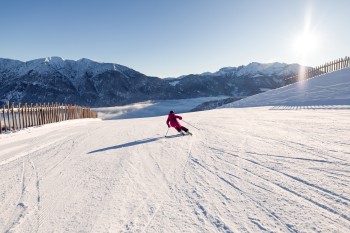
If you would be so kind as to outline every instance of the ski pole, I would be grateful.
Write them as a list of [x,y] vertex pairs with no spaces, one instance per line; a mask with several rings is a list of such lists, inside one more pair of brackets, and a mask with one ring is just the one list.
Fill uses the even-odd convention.
[[168,131],[169,131],[169,127],[166,133],[165,137],[167,137]]
[[183,121],[189,125],[197,129],[197,130],[201,130],[200,129],[187,122],[183,120],[181,121]]

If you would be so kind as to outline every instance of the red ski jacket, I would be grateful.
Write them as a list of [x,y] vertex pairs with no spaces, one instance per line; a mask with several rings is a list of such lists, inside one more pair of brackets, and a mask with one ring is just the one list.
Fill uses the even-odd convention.
[[[166,123],[168,126],[168,127],[172,126],[170,127],[174,127],[176,128],[181,127],[180,123],[176,120],[179,119],[180,119],[181,121],[182,117],[174,114],[175,113],[170,113],[168,116]],[[170,125],[169,124],[170,122]]]

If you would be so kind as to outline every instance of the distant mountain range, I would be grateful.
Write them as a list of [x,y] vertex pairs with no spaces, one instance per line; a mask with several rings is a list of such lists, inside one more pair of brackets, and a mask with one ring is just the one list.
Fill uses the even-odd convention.
[[96,62],[85,58],[77,61],[63,59],[59,57],[50,57],[25,62],[8,59],[0,59],[0,102],[42,103],[46,102],[69,103],[94,107],[122,105],[137,102],[148,100],[178,99],[225,95],[238,98],[252,95],[266,90],[284,86],[284,78],[297,74],[300,68],[298,64],[271,63],[265,64],[253,62],[246,66],[234,67],[225,67],[214,73],[192,74],[170,79],[164,79],[148,76],[122,65]]

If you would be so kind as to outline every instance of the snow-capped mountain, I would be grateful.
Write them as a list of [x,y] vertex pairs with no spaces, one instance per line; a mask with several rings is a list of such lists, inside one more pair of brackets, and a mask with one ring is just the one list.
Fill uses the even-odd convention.
[[253,95],[267,89],[273,89],[284,85],[285,78],[297,73],[300,67],[295,64],[291,65],[279,63],[262,64],[258,63],[252,63],[246,66],[234,67],[225,67],[214,73],[209,73],[185,75],[175,79],[163,79],[148,76],[127,67],[118,64],[97,62],[84,58],[76,61],[63,59],[59,57],[48,57],[25,62],[8,59],[0,59],[0,103],[6,101],[27,103],[48,102],[71,103],[92,106],[114,106],[148,100],[163,99],[174,99],[213,96],[223,95],[237,97]]
[[183,76],[181,78],[169,80],[169,83],[181,91],[188,92],[189,97],[194,97],[198,93],[206,93],[212,96],[217,96],[219,91],[221,95],[236,97],[243,97],[255,94],[268,90],[277,88],[285,85],[285,78],[292,76],[298,73],[301,67],[299,64],[272,63],[264,64],[253,62],[246,66],[232,67],[225,67],[214,73],[208,72],[196,75],[194,74]]
[[163,90],[167,83],[157,78],[146,76],[136,71],[121,65],[109,63],[101,63],[86,59],[81,59],[77,61],[67,60],[57,57],[52,57],[23,62],[7,59],[0,59],[0,81],[2,84],[0,88],[0,101],[4,102],[8,100],[16,102],[54,102],[73,103],[91,106],[105,106],[129,103],[136,101],[143,100],[145,95],[152,99],[156,97],[166,98],[166,96],[159,95],[159,90]]
[[87,73],[90,75],[95,76],[103,73],[109,71],[115,71],[123,73],[126,73],[130,76],[137,75],[137,72],[126,67],[121,65],[109,63],[100,63],[84,58],[77,61],[71,60],[65,60],[60,57],[48,57],[46,58],[38,59],[25,62],[7,59],[0,59],[0,66],[1,74],[0,78],[12,75],[22,76],[26,75],[31,72],[35,72],[39,75],[51,75],[56,72],[61,74],[65,77],[70,78],[73,82],[83,77]]
[[258,77],[261,76],[290,76],[294,74],[299,71],[300,67],[298,64],[294,64],[290,65],[289,64],[274,62],[276,63],[268,63],[264,64],[255,62],[252,62],[246,66],[232,67],[225,67],[214,73],[207,72],[200,75],[204,76],[213,75],[211,76],[216,76],[229,75],[227,74],[238,76],[236,77],[251,75]]

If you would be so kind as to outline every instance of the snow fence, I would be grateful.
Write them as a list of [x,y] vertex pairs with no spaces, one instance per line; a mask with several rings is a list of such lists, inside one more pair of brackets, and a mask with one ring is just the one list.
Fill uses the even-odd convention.
[[25,104],[23,105],[19,104],[15,107],[14,103],[10,104],[8,101],[6,104],[3,104],[0,110],[0,134],[4,132],[15,131],[30,127],[53,123],[67,120],[87,118],[97,118],[98,116],[96,112],[87,107],[72,105],[66,105],[54,103],[29,105]]

